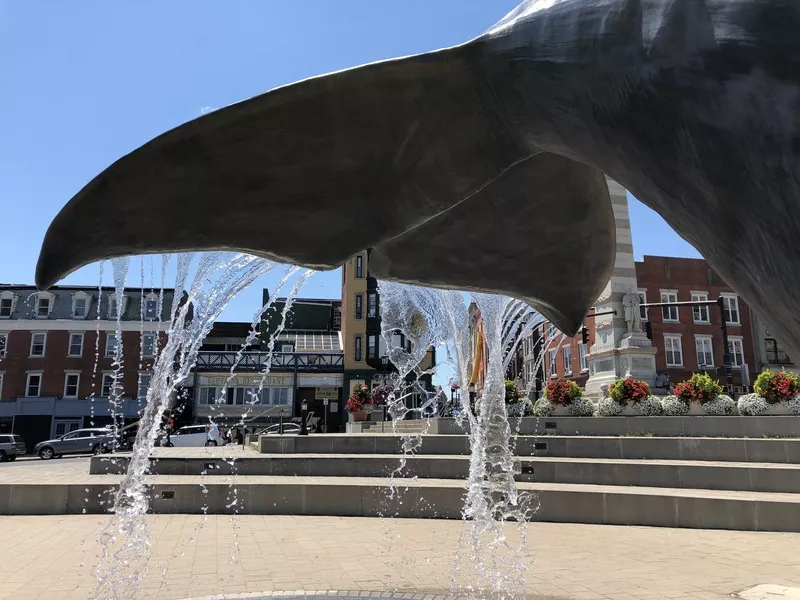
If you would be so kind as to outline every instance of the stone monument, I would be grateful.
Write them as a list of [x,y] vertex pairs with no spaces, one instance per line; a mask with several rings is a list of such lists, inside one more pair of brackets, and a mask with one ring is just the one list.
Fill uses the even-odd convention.
[[626,190],[614,180],[607,179],[615,219],[616,239],[615,263],[611,278],[595,304],[596,313],[616,311],[615,315],[602,315],[595,318],[595,343],[590,347],[588,356],[589,376],[586,385],[587,396],[595,397],[604,396],[604,387],[613,383],[616,379],[631,376],[646,382],[653,388],[656,382],[655,355],[657,351],[643,332],[640,310],[640,299],[636,276]]

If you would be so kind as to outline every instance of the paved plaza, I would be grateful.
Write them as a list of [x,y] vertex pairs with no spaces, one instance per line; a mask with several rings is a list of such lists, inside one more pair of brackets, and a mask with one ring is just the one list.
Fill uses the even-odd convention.
[[[146,574],[134,598],[176,600],[207,595],[300,590],[414,591],[443,594],[449,591],[461,532],[468,524],[456,521],[429,520],[270,516],[211,516],[164,515],[147,517],[152,540]],[[745,532],[538,523],[528,526],[529,548],[524,560],[529,566],[526,576],[529,595],[555,598],[635,600],[694,598],[717,599],[763,583],[800,587],[800,534]],[[75,516],[0,517],[4,554],[0,566],[0,598],[89,600],[96,589],[93,570],[101,555],[99,533],[111,517]],[[510,523],[507,530],[513,542],[516,529]],[[465,568],[465,581],[471,577]]]

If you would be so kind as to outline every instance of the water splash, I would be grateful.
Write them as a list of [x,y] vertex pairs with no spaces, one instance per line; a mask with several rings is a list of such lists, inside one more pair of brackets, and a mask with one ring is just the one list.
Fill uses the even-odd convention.
[[186,288],[193,255],[179,254],[171,322],[166,343],[154,366],[151,384],[147,394],[147,404],[142,414],[128,469],[115,497],[114,516],[102,532],[103,555],[96,570],[98,585],[95,597],[102,600],[133,597],[146,572],[150,541],[144,516],[149,504],[145,475],[149,466],[149,457],[158,433],[160,418],[177,386],[186,380],[195,362],[200,345],[228,302],[236,295],[273,267],[274,263],[260,258],[225,252],[200,254],[192,284]]

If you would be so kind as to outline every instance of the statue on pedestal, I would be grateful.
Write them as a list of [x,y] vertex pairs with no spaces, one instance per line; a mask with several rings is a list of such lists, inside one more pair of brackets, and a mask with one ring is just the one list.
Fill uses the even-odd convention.
[[640,297],[638,292],[625,294],[622,301],[624,308],[624,318],[626,322],[628,333],[641,333],[641,323]]

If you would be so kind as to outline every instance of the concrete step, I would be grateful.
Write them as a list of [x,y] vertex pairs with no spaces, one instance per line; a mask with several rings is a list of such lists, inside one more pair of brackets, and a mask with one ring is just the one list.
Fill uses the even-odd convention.
[[[582,436],[513,436],[516,455],[522,456],[549,456],[583,458],[697,460],[748,462],[766,462],[800,464],[800,439],[652,437]],[[391,434],[319,434],[307,436],[284,436],[268,435],[260,436],[255,444],[259,451],[266,454],[398,454],[402,452],[402,436]],[[469,455],[469,438],[464,435],[422,435],[419,452],[430,455]]]
[[[735,463],[703,461],[559,458],[551,457],[527,457],[519,459],[517,481],[612,485],[795,493],[800,493],[800,465],[765,463]],[[151,459],[150,473],[154,475],[205,476],[227,476],[232,475],[257,476],[387,477],[394,472],[396,476],[465,480],[469,473],[469,456],[435,456],[419,455],[407,457],[404,469],[400,470],[399,457],[388,455],[277,454],[239,457],[235,459],[192,457],[164,457]],[[129,458],[121,456],[108,457],[96,456],[91,459],[90,474],[125,474]]]
[[[147,481],[152,513],[211,514],[260,514],[354,516],[380,516],[460,519],[465,491],[464,482],[444,479],[400,479],[398,489],[392,490],[385,478],[358,478],[237,476],[229,483],[218,478],[183,476],[148,476]],[[541,505],[533,520],[560,522],[747,530],[800,532],[800,494],[790,494],[568,484],[562,483],[519,483],[520,490],[535,493]],[[45,484],[0,484],[0,514],[99,514],[108,512],[120,476],[86,475],[76,481],[55,481]]]
[[[780,415],[752,416],[718,416],[691,415],[674,417],[619,416],[615,417],[526,417],[512,423],[520,435],[540,435],[555,434],[559,435],[604,436],[633,435],[649,434],[659,436],[728,437],[740,437],[761,438],[765,436],[800,436],[800,416]],[[429,419],[428,434],[462,434],[466,430],[454,419],[448,418]]]

